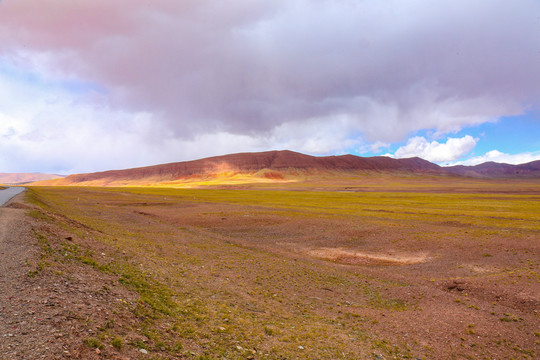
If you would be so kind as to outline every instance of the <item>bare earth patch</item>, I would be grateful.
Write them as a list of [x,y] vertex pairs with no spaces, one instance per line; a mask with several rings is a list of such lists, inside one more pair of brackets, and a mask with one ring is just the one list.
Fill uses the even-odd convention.
[[427,262],[428,258],[427,254],[417,254],[413,255],[409,254],[398,254],[368,253],[341,248],[319,248],[315,249],[307,250],[308,255],[321,259],[344,264],[357,265],[407,265]]

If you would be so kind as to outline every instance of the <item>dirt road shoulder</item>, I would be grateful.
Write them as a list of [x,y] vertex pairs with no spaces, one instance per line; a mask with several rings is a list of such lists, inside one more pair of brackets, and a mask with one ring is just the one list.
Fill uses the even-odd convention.
[[[82,267],[69,263],[63,264],[61,242],[69,242],[69,236],[51,224],[39,219],[39,213],[33,206],[24,200],[24,194],[19,194],[4,206],[0,208],[0,360],[25,359],[93,359],[101,358],[118,359],[135,358],[110,345],[104,346],[96,337],[97,329],[105,326],[114,319],[122,320],[122,308],[115,305],[119,298],[129,298],[129,294],[123,293],[116,280],[87,266]],[[38,215],[33,217],[32,212]]]

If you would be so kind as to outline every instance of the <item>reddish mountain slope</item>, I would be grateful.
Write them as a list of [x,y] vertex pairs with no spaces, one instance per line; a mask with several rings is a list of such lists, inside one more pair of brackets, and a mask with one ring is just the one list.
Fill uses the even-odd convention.
[[115,170],[93,173],[72,175],[53,183],[57,185],[65,185],[85,183],[98,183],[102,185],[113,183],[157,183],[177,180],[192,177],[239,173],[252,174],[262,170],[275,171],[278,175],[284,172],[295,172],[312,173],[346,171],[369,171],[422,172],[437,172],[441,170],[439,166],[419,158],[401,159],[394,159],[386,157],[377,157],[365,158],[352,155],[317,157],[302,154],[290,151],[270,151],[257,153],[243,153],[213,157],[198,160],[122,170]]
[[316,157],[285,150],[254,153],[241,153],[207,158],[196,160],[129,169],[72,175],[62,179],[39,182],[34,185],[87,185],[104,186],[141,185],[172,185],[181,183],[225,179],[241,182],[246,180],[253,181],[264,179],[268,181],[293,179],[295,176],[330,175],[340,176],[345,173],[355,173],[366,172],[423,175],[421,174],[491,178],[525,177],[532,178],[540,178],[540,161],[519,165],[488,163],[475,166],[466,166],[442,167],[419,158],[397,159],[382,156],[374,157],[362,157],[351,155]]

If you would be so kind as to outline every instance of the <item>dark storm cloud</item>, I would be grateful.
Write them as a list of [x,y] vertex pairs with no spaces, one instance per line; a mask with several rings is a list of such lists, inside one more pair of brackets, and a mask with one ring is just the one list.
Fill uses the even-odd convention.
[[105,1],[14,0],[3,2],[0,8],[0,49],[3,55],[33,56],[39,53],[49,71],[97,83],[104,87],[111,105],[129,111],[145,111],[164,123],[178,135],[187,137],[210,132],[227,132],[235,134],[270,134],[278,128],[296,127],[304,122],[339,122],[346,130],[358,132],[370,140],[395,141],[418,129],[431,128],[444,133],[506,115],[517,114],[531,107],[538,109],[540,74],[540,2],[533,0],[510,1],[494,0],[464,1],[374,1],[344,0],[232,1]]

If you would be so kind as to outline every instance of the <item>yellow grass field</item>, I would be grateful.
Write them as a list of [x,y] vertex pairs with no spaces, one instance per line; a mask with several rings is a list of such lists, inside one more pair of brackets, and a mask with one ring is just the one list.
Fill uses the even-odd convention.
[[89,319],[81,319],[94,330],[85,341],[88,349],[98,348],[109,357],[137,354],[143,358],[236,359],[535,359],[540,355],[540,183],[467,180],[458,181],[431,179],[371,179],[365,182],[324,183],[254,184],[245,189],[207,188],[190,189],[166,188],[32,187],[27,194],[27,201],[33,205],[29,213],[42,224],[34,230],[43,250],[42,261],[33,265],[32,276],[70,277],[70,271],[94,271],[112,279],[106,286],[111,292],[117,287],[127,291],[125,298],[102,306],[116,316],[113,322],[98,313]]

